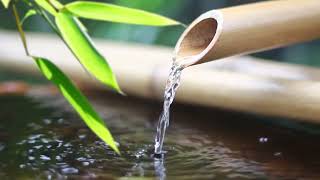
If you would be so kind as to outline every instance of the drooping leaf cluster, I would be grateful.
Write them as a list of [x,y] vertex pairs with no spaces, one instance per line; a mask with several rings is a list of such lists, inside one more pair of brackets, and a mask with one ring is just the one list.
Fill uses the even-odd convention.
[[[83,1],[77,1],[66,4],[62,4],[57,0],[25,0],[19,1],[1,0],[4,7],[12,10],[15,17],[18,30],[27,56],[31,57],[37,65],[41,73],[50,81],[57,86],[61,93],[83,120],[92,131],[112,148],[116,152],[120,154],[119,150],[111,134],[103,120],[93,108],[87,99],[68,77],[51,61],[45,58],[34,56],[29,53],[26,38],[23,29],[23,24],[30,16],[39,15],[44,18],[51,27],[61,38],[84,68],[99,81],[117,92],[122,93],[115,76],[105,57],[98,51],[79,18],[84,18],[94,20],[141,25],[156,26],[167,26],[180,24],[179,22],[159,15],[144,11],[115,5],[106,3]],[[21,20],[16,7],[16,6],[20,1],[30,8]]]

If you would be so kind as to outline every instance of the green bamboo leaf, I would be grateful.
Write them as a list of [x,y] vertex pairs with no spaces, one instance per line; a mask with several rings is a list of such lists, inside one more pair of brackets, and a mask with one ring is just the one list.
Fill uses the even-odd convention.
[[9,5],[11,0],[1,0],[1,1],[5,8],[8,8]]
[[55,0],[35,0],[36,3],[41,7],[51,14],[54,15],[58,14],[57,13],[57,10],[59,10],[63,8],[64,7],[59,1]]
[[58,28],[60,31],[63,38],[78,59],[84,67],[100,81],[115,90],[121,93],[121,91],[117,82],[115,76],[112,71],[111,68],[105,59],[96,49],[87,33],[82,30],[76,18],[71,15],[67,10],[62,10],[55,16],[55,20]]
[[76,17],[74,18],[75,20],[78,24],[81,30],[85,32],[88,32],[88,30],[85,26],[79,19],[79,18]]
[[33,57],[37,64],[40,70],[45,77],[56,85],[67,100],[73,107],[91,130],[100,138],[110,146],[115,152],[120,153],[111,134],[107,128],[104,122],[94,110],[86,98],[75,86],[67,76],[56,66],[48,60],[43,58],[37,57]]
[[63,4],[62,4],[57,0],[46,0],[50,2],[48,3],[52,3],[50,4],[57,9],[59,9],[59,10],[63,8],[64,7]]
[[33,9],[28,10],[27,12],[22,19],[20,23],[22,26],[24,22],[30,17],[34,15],[36,15],[37,12]]
[[174,20],[155,14],[141,10],[124,7],[110,4],[106,3],[93,2],[81,1],[77,1],[65,5],[65,9],[66,8],[75,15],[79,17],[97,20],[116,22],[121,23],[136,24],[140,25],[163,26],[176,25],[181,24]]
[[54,15],[58,14],[57,13],[57,12],[53,6],[46,0],[35,0],[36,3],[41,7],[51,14]]

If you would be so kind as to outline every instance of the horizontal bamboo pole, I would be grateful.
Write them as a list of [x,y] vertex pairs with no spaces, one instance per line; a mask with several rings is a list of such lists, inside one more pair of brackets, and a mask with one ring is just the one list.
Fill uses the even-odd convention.
[[[320,70],[315,68],[266,61],[248,57],[233,57],[211,63],[206,63],[196,66],[192,66],[184,70],[182,74],[181,86],[178,90],[176,100],[181,103],[191,104],[212,107],[218,107],[256,113],[294,118],[312,122],[320,123]],[[172,49],[168,48],[154,47],[138,45],[131,45],[107,41],[108,42],[95,40],[98,48],[106,56],[114,70],[118,80],[124,92],[131,96],[137,96],[152,99],[162,99],[165,84],[171,64]],[[60,40],[51,36],[38,34],[29,34],[27,36],[32,54],[47,57],[53,61],[75,80],[84,86],[95,88],[106,88],[87,74]],[[16,72],[34,73],[38,74],[39,72],[32,59],[25,57],[18,34],[0,31],[0,63],[2,68]]]
[[[314,39],[320,37],[320,0],[278,0],[276,1],[268,1],[209,11],[203,14],[192,23],[185,31],[180,38],[175,48],[175,52],[180,60],[187,66],[214,60],[230,56],[242,54],[246,54],[279,47],[291,44]],[[190,56],[194,57],[186,61],[183,59]]]

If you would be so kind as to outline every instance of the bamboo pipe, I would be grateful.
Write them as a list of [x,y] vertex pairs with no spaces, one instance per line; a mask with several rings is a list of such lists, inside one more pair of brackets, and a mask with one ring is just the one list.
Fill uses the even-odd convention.
[[[320,123],[320,82],[320,70],[316,68],[265,61],[250,57],[233,57],[211,63],[207,63],[187,68],[182,72],[181,84],[176,96],[176,102],[211,107],[220,107],[240,111],[293,118],[309,122]],[[171,63],[172,49],[138,45],[131,45],[112,42],[95,40],[97,46],[101,52],[105,53],[115,73],[123,91],[131,96],[162,100],[164,89]],[[103,85],[87,74],[60,40],[48,35],[27,33],[30,51],[35,55],[49,58],[82,86],[87,88],[106,89]],[[0,31],[0,64],[1,70],[5,69],[20,73],[31,73],[39,75],[39,71],[33,60],[26,57],[20,41],[18,33],[12,33]]]
[[[311,40],[320,37],[320,0],[278,0],[276,1],[269,1],[238,6],[210,11],[203,14],[190,25],[181,36],[176,45],[175,49],[175,53],[179,61],[186,66],[202,63],[230,56],[241,54],[247,54],[283,46],[295,43]],[[193,57],[187,59],[185,57]]]

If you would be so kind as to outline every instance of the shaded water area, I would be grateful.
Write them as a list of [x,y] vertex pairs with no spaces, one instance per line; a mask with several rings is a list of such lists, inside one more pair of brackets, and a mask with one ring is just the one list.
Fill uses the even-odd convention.
[[0,96],[0,179],[65,179],[86,179],[90,178],[111,179],[147,179],[156,177],[166,179],[296,179],[320,179],[320,145],[318,141],[320,137],[320,126],[291,122],[277,119],[215,109],[209,109],[176,104],[171,114],[173,119],[167,132],[164,150],[168,152],[163,161],[155,160],[151,155],[154,149],[154,133],[161,105],[154,102],[96,92],[90,95],[90,100],[105,120],[119,145],[122,155],[121,157],[117,155],[94,135],[88,129],[61,96],[47,93],[39,95],[36,88],[27,95],[12,95]]

